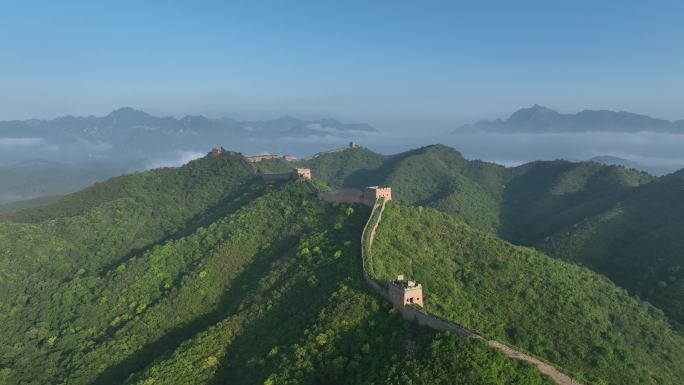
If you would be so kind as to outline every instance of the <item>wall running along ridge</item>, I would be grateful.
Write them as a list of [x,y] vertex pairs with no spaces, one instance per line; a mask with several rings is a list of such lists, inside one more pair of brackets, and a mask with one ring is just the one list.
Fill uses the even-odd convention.
[[[488,339],[464,327],[447,320],[428,314],[414,306],[409,306],[402,311],[410,318],[417,321],[419,325],[426,326],[436,330],[449,332],[462,336],[484,341],[491,347],[499,350],[511,358],[527,362],[536,366],[541,373],[547,375],[558,385],[583,385],[567,375],[558,370],[555,366],[529,354],[517,350],[512,347],[500,342]],[[391,302],[388,293],[387,288],[373,279],[367,270],[366,262],[372,258],[371,251],[376,232],[386,205],[386,199],[380,198],[369,204],[365,190],[355,189],[344,189],[317,193],[319,198],[327,202],[338,203],[362,203],[373,207],[370,216],[363,229],[361,239],[362,274],[365,281],[383,298]],[[283,180],[292,179],[292,172],[285,174],[261,174],[263,180]],[[242,157],[241,162],[249,174],[257,175],[256,169]],[[309,182],[312,192],[316,191],[315,187]],[[365,244],[366,235],[368,232],[368,245]],[[377,219],[371,223],[375,217],[377,211]]]
[[[494,340],[490,340],[464,327],[447,320],[428,314],[414,306],[409,306],[402,311],[407,315],[409,319],[415,319],[419,325],[426,326],[439,331],[447,331],[462,336],[484,341],[491,347],[499,350],[511,358],[527,362],[536,366],[541,373],[547,375],[558,385],[582,385],[557,369],[552,365],[540,359],[523,352],[517,350],[503,343]],[[378,294],[387,300],[390,300],[387,289],[374,280],[369,274],[366,268],[366,264],[367,258],[372,258],[371,251],[376,231],[382,218],[382,216],[387,202],[383,199],[379,199],[373,207],[372,211],[362,233],[361,243],[363,276],[367,283],[376,290]],[[367,248],[364,243],[369,226],[371,226]],[[377,218],[373,224],[370,223],[374,217],[377,210],[378,212]]]

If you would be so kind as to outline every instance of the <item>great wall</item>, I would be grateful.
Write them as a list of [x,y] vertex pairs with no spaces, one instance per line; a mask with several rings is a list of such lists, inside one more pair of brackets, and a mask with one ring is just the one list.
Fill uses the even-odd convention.
[[[467,328],[445,319],[427,313],[422,306],[423,302],[422,287],[412,281],[408,281],[408,285],[403,285],[403,276],[399,276],[397,281],[391,282],[386,286],[376,281],[368,271],[372,266],[372,248],[376,233],[387,203],[392,199],[390,187],[382,186],[371,186],[364,189],[342,189],[326,191],[318,191],[309,183],[314,191],[318,192],[318,197],[324,201],[332,203],[358,203],[373,207],[371,213],[363,229],[361,237],[361,260],[363,278],[381,297],[389,301],[402,315],[405,319],[416,322],[420,325],[429,327],[435,330],[450,332],[459,336],[471,338],[485,342],[489,346],[502,352],[510,358],[526,362],[535,366],[539,372],[550,377],[557,385],[583,385],[558,369],[551,363],[503,343],[486,337]],[[297,168],[288,173],[276,174],[259,174],[247,158],[238,153],[228,152],[232,155],[238,155],[245,170],[251,174],[260,176],[265,181],[302,180],[311,182],[311,173],[309,169]],[[416,290],[420,288],[419,300],[415,303],[412,296],[409,304],[405,299],[407,291]],[[211,150],[215,156],[226,152],[221,146]],[[349,147],[355,148],[356,144],[352,142]]]
[[351,149],[358,148],[358,144],[353,141],[349,143],[348,147],[342,147],[329,150],[317,153],[311,156],[306,157],[299,159],[293,156],[289,155],[279,155],[268,152],[264,154],[244,157],[249,163],[256,163],[265,160],[281,159],[286,161],[291,162],[299,160],[304,161],[310,160],[326,154],[336,153],[344,151],[351,148]]
[[[398,308],[406,320],[415,320],[419,325],[426,326],[439,331],[447,331],[457,335],[472,338],[486,342],[489,346],[502,352],[511,358],[527,362],[537,367],[540,372],[548,376],[558,385],[582,385],[580,383],[559,370],[552,364],[493,339],[489,339],[475,332],[455,323],[427,313],[420,306],[403,304],[398,307],[397,302],[393,300],[389,290],[373,279],[367,270],[367,260],[373,257],[371,251],[377,229],[379,225],[388,200],[380,197],[374,205],[368,220],[362,232],[361,243],[362,264],[363,276],[367,283],[377,291],[380,296],[393,303],[394,308]],[[366,246],[366,233],[370,225],[371,227]]]

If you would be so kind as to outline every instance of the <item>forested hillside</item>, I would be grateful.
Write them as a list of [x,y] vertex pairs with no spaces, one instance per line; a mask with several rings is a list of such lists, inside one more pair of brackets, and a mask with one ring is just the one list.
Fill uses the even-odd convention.
[[246,173],[236,155],[208,156],[177,169],[163,169],[119,177],[67,197],[51,205],[14,214],[0,221],[0,381],[4,384],[179,384],[395,383],[506,384],[551,384],[530,366],[508,358],[480,343],[437,333],[403,321],[398,313],[370,292],[360,278],[360,233],[370,211],[365,206],[324,204],[303,182],[266,183]]
[[506,171],[504,167],[489,163],[465,160],[456,150],[439,145],[409,151],[391,156],[383,156],[363,148],[350,149],[340,152],[321,155],[310,160],[288,163],[281,160],[270,160],[257,163],[259,169],[268,172],[274,169],[297,166],[309,167],[315,175],[332,186],[347,187],[357,187],[380,184],[391,185],[393,189],[393,197],[403,203],[434,206],[460,217],[478,227],[494,231],[500,226],[499,214],[501,197],[503,193],[502,181]]
[[596,384],[681,384],[684,380],[684,337],[671,328],[663,313],[647,303],[638,301],[603,277],[585,268],[554,259],[531,249],[512,245],[484,232],[476,230],[438,211],[404,206],[390,202],[384,212],[373,246],[373,271],[380,280],[388,280],[399,274],[405,274],[423,283],[425,310],[454,321],[489,337],[507,342],[559,365],[581,381]]
[[684,323],[684,248],[684,172],[680,171],[638,188],[623,199],[595,215],[590,216],[569,227],[563,228],[538,244],[541,249],[570,260],[575,260],[598,271],[602,271],[618,283],[633,290],[636,294],[668,312],[674,319]]
[[526,164],[510,170],[510,174],[503,196],[502,223],[499,234],[515,243],[535,245],[544,238],[557,233],[562,229],[575,224],[587,217],[603,211],[621,201],[637,187],[652,182],[655,178],[647,174],[617,166],[607,166],[592,162],[575,163],[566,161],[540,161]]
[[336,186],[355,186],[366,185],[377,177],[376,173],[381,173],[380,168],[388,157],[373,152],[367,149],[361,147],[342,151],[329,153],[324,153],[307,160],[301,160],[290,162],[280,159],[269,160],[255,163],[261,172],[268,173],[288,171],[295,167],[307,167],[316,170],[316,178]]
[[[635,170],[591,162],[539,161],[512,168],[507,168],[487,162],[465,160],[457,151],[442,145],[434,145],[390,156],[382,156],[362,148],[322,155],[307,161],[298,161],[295,165],[309,167],[327,183],[333,186],[356,187],[379,184],[392,185],[394,198],[401,203],[431,207],[444,212],[476,228],[488,231],[516,244],[535,247],[553,256],[579,262],[605,275],[634,294],[655,304],[675,321],[684,324],[684,256],[681,252],[684,235],[684,191],[682,185],[682,172],[659,178]],[[261,169],[292,167],[293,163],[266,161],[259,164]]]

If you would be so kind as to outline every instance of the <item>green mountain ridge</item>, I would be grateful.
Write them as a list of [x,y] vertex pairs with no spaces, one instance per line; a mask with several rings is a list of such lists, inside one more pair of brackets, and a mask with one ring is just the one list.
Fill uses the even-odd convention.
[[486,336],[511,344],[560,366],[584,383],[637,384],[680,383],[684,377],[684,337],[671,328],[666,317],[653,306],[635,299],[603,277],[586,269],[549,257],[531,249],[512,245],[484,232],[473,229],[436,210],[397,205],[390,202],[383,215],[373,246],[373,270],[379,279],[386,281],[401,273],[416,279],[423,284],[424,309],[429,313],[448,319]]
[[611,271],[610,276],[619,284],[630,288],[638,295],[649,300],[655,305],[665,310],[680,323],[684,318],[684,273],[681,268],[684,263],[681,251],[684,246],[682,231],[684,227],[684,177],[678,172],[637,188],[623,199],[595,215],[586,218],[569,229],[563,229],[558,233],[544,239],[540,244],[540,248],[566,259],[580,262],[599,271]]
[[403,322],[397,312],[371,294],[360,278],[359,237],[369,212],[366,207],[324,204],[301,183],[265,183],[247,173],[235,156],[209,156],[178,169],[165,169],[119,177],[67,197],[49,206],[20,212],[0,222],[0,294],[0,342],[9,349],[0,350],[0,383],[53,384],[180,383],[194,384],[243,383],[368,383],[551,384],[532,367],[510,359],[480,343],[438,333]]
[[[594,162],[538,161],[511,168],[475,160],[466,160],[457,151],[442,145],[433,145],[390,156],[380,155],[363,148],[322,155],[310,160],[290,163],[266,161],[257,164],[258,168],[266,172],[276,165],[281,168],[296,166],[310,167],[313,173],[332,186],[358,187],[370,184],[384,184],[393,186],[393,195],[398,203],[431,207],[444,212],[476,228],[488,231],[516,244],[535,247],[549,255],[581,263],[608,277],[634,294],[657,305],[675,322],[684,324],[684,256],[680,253],[684,229],[684,200],[680,180],[684,170],[659,178],[626,167],[602,165]],[[615,215],[625,211],[630,215]]]
[[[265,182],[246,171],[239,156],[224,154],[202,158],[180,168],[169,168],[117,177],[43,207],[26,210],[0,218],[0,343],[10,348],[0,351],[0,384],[153,384],[181,383],[196,384],[300,384],[304,383],[395,384],[552,384],[530,365],[511,359],[479,342],[441,333],[403,321],[399,313],[374,294],[361,277],[360,236],[370,210],[363,205],[322,203],[304,182]],[[436,196],[433,192],[406,190],[384,216],[373,251],[383,278],[400,271],[418,278],[427,289],[427,309],[556,362],[590,384],[682,383],[683,338],[659,311],[635,299],[600,276],[525,248],[512,246],[489,233],[473,229],[433,210],[403,206],[402,199]],[[439,147],[416,150],[390,161],[360,148],[336,154],[357,162],[337,173],[328,155],[310,160],[329,168],[328,177],[367,184],[382,184],[372,173],[381,173],[399,187],[412,173],[426,171],[420,161],[424,155],[437,164],[432,175],[452,178],[430,188],[473,192],[454,201],[452,206],[474,216],[482,208],[498,207],[496,199],[470,208],[480,194],[503,195],[500,175],[505,176],[506,168],[469,162],[450,149]],[[376,157],[373,170],[353,170],[364,162],[365,154]],[[292,164],[257,163],[261,170],[291,167]],[[546,286],[564,290],[565,297],[543,292]],[[568,337],[580,331],[588,335],[571,342]],[[587,320],[572,321],[570,314],[587,316]],[[415,177],[423,183],[431,181],[424,173]]]

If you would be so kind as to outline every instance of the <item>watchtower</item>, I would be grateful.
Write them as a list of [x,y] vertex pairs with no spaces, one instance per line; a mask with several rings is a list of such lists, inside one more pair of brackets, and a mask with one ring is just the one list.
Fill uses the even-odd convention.
[[349,143],[349,148],[355,149],[353,148],[358,148],[359,144],[353,141]]
[[363,194],[363,199],[364,203],[372,207],[379,198],[383,198],[387,201],[392,200],[391,187],[383,186],[369,186],[364,189]]
[[411,317],[407,307],[416,306],[423,307],[423,300],[422,285],[412,280],[404,280],[404,275],[399,275],[396,280],[389,283],[388,293],[391,301],[394,307],[401,312],[404,318],[410,319]]
[[296,180],[310,180],[311,178],[311,170],[307,168],[295,168],[293,171],[293,178]]
[[214,147],[211,152],[212,152],[213,155],[219,155],[223,153],[225,151],[223,147]]

